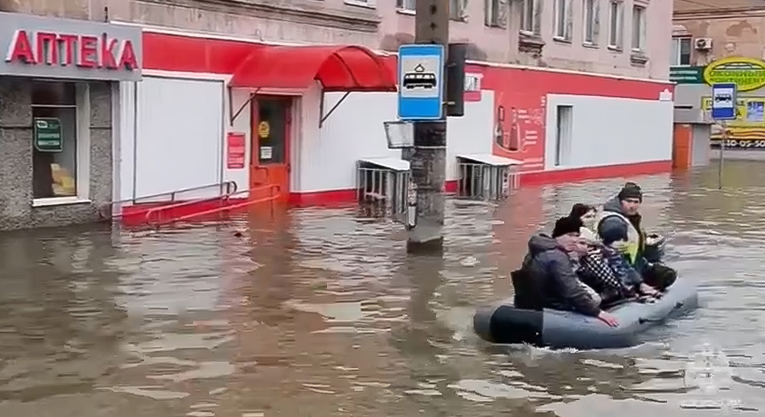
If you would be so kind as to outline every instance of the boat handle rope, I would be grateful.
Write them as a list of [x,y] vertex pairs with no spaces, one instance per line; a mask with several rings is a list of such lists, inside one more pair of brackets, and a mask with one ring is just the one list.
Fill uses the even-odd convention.
[[[638,322],[640,323],[638,324],[653,323],[660,323],[666,320],[666,316],[665,318],[659,319],[640,318]],[[677,302],[673,308],[670,312],[677,310],[683,307],[685,303],[681,302]]]

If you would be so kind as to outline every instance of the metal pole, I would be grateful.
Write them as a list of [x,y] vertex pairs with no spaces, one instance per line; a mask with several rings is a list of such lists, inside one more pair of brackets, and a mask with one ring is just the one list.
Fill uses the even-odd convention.
[[[412,179],[416,189],[416,217],[414,226],[409,228],[407,247],[408,253],[442,253],[445,200],[443,189],[445,181],[446,159],[446,112],[441,119],[436,121],[416,122],[414,126],[414,149],[411,155],[410,163]],[[440,44],[447,48],[449,40],[449,0],[416,0],[416,23],[415,42],[421,44]],[[441,87],[446,92],[444,76]]]
[[727,121],[722,121],[722,128],[723,130],[720,145],[720,150],[718,172],[718,189],[723,189],[723,182],[722,184],[723,176],[724,155],[727,139]]

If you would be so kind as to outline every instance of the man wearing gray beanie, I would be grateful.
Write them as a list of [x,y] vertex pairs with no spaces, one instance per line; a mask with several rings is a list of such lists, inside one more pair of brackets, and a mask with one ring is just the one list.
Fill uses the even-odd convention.
[[600,238],[604,240],[613,241],[615,246],[621,249],[630,265],[643,277],[644,282],[648,287],[643,286],[643,292],[651,293],[656,290],[663,291],[673,284],[677,277],[676,270],[660,264],[651,264],[645,259],[644,254],[647,234],[642,227],[642,217],[639,213],[639,208],[643,200],[642,188],[634,182],[627,182],[615,197],[606,202],[597,225],[597,232]]

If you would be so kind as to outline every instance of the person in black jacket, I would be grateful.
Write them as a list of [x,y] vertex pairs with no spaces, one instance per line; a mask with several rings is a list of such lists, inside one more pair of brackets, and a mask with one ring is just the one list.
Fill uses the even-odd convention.
[[[600,309],[601,300],[597,293],[580,281],[576,273],[576,263],[574,258],[586,254],[588,250],[587,243],[578,235],[581,221],[565,216],[557,221],[555,227],[555,237],[539,234],[531,237],[528,243],[529,251],[524,260],[521,270],[525,272],[527,278],[535,282],[545,307],[562,310],[571,310],[586,315],[596,317],[610,326],[618,326],[618,321],[610,314]],[[526,296],[523,294],[516,294],[516,299]]]

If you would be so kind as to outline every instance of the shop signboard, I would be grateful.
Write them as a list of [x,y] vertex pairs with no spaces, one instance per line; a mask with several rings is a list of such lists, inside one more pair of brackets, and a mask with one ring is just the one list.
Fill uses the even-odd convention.
[[703,79],[705,83],[709,85],[720,84],[735,84],[738,92],[745,92],[757,90],[765,85],[765,62],[759,59],[743,57],[728,57],[713,62],[705,67],[703,74]]
[[669,80],[680,84],[704,84],[703,74],[705,67],[703,66],[676,66],[670,68]]
[[129,81],[140,81],[142,72],[142,31],[140,27],[79,20],[64,19],[15,13],[0,12],[0,48],[4,58],[0,63],[0,75],[90,80]]
[[63,134],[60,120],[56,118],[35,118],[33,121],[33,142],[36,149],[41,152],[63,152]]

